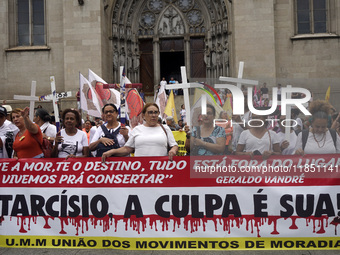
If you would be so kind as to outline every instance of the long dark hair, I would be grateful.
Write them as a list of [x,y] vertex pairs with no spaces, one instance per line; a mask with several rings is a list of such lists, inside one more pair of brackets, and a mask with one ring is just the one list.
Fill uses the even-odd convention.
[[44,109],[43,108],[40,108],[36,109],[35,115],[40,117],[40,119],[44,122],[46,122],[51,121],[51,117],[48,112]]

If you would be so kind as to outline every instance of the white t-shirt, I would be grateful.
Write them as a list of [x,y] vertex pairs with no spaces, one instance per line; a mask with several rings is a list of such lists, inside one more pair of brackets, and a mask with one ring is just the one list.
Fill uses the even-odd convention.
[[277,91],[277,95],[281,95],[281,88],[278,88]]
[[[262,153],[261,154],[265,151],[272,151],[273,149],[273,144],[276,144],[280,142],[275,132],[274,132],[270,130],[265,133],[261,139],[258,138],[251,134],[250,130],[246,130],[241,133],[238,143],[239,144],[245,145],[244,151],[247,152],[252,152],[256,150],[257,150]],[[269,135],[270,132],[270,137]],[[270,143],[271,140],[271,145]]]
[[164,131],[160,126],[152,127],[147,127],[143,125],[139,125],[133,129],[130,135],[129,139],[124,146],[135,148],[134,156],[168,156],[167,146],[173,147],[177,144],[171,131],[168,126],[164,125],[163,126],[167,132],[167,136]]
[[68,136],[65,131],[65,129],[62,129],[60,134],[63,138],[63,142],[62,143],[58,145],[58,152],[59,150],[58,158],[65,158],[70,155],[72,154],[76,156],[80,156],[84,155],[82,153],[83,147],[88,147],[88,142],[86,134],[82,131],[77,129],[77,133],[76,134],[72,136]]
[[[336,144],[336,148],[335,148],[333,140],[329,130],[326,133],[326,140],[323,139],[323,134],[315,134],[315,139],[314,138],[313,133],[309,132],[307,141],[304,149],[304,153],[307,154],[329,154],[340,153],[340,138],[338,134],[337,135]],[[301,131],[298,135],[295,150],[300,149],[302,149],[302,133]],[[319,144],[314,140],[316,139],[319,143]]]
[[18,127],[10,121],[9,120],[5,120],[4,124],[10,128],[10,130],[14,132],[14,138],[16,135],[19,131]]
[[55,125],[48,123],[50,122],[45,122],[40,128],[43,134],[44,134],[48,137],[52,137],[54,138],[56,137],[57,129]]
[[[91,139],[90,143],[95,142],[101,138],[105,136],[105,135],[101,127],[102,126],[99,126],[96,131],[96,132],[92,138]],[[125,144],[125,139],[123,135],[119,133],[117,136],[118,144],[119,142],[120,147],[123,147]],[[121,125],[120,121],[119,124],[115,129],[108,129],[108,131],[112,133],[118,129]],[[127,127],[129,131],[128,135],[130,135],[130,129],[127,125],[126,127]],[[103,124],[107,127],[107,123]]]
[[[290,133],[290,137],[289,146],[285,149],[282,151],[282,155],[293,155],[295,153],[295,149],[297,141],[297,136],[294,131]],[[282,143],[282,142],[286,140],[285,137],[285,133],[281,132],[280,131],[277,135],[279,139],[280,143],[280,147]]]
[[90,130],[90,143],[92,139],[97,131],[98,127],[97,129],[97,126],[92,126]]
[[233,128],[232,143],[232,147],[233,151],[236,151],[236,149],[239,139],[240,135],[244,130],[239,124],[235,123],[233,123]]
[[252,115],[250,111],[246,112],[242,117],[241,115],[241,119],[245,121],[246,125],[247,124],[249,120],[250,120]]
[[294,122],[292,122],[292,126],[293,125],[296,125],[293,127],[294,130],[298,130],[299,125],[302,131],[303,127],[303,124],[301,119],[300,118],[296,118],[295,121],[296,121],[297,125],[294,124],[296,123]]
[[[7,123],[5,121],[2,126],[0,128],[0,138],[2,141],[3,145],[4,146],[0,147],[0,158],[10,158],[11,156],[12,155],[8,155],[5,147],[6,135],[6,133],[12,131],[9,126],[9,125],[5,124]],[[13,141],[15,136],[13,134]]]
[[181,109],[180,111],[180,115],[183,120],[183,123],[186,123],[186,110],[185,109]]

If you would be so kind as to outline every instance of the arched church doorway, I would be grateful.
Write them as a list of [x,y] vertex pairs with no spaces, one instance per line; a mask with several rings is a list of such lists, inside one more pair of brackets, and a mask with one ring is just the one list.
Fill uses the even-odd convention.
[[161,77],[166,77],[164,78],[168,81],[168,83],[171,78],[172,77],[179,82],[181,82],[181,78],[180,67],[185,65],[184,62],[184,51],[179,51],[177,52],[161,52],[160,55],[160,69]]
[[178,81],[181,81],[180,66],[184,66],[185,64],[184,46],[184,42],[183,38],[164,38],[160,40],[160,77],[164,77],[168,82],[172,77]]
[[217,78],[222,75],[227,76],[229,72],[229,37],[228,24],[227,5],[231,5],[230,1],[223,0],[116,0],[113,6],[112,27],[113,67],[114,80],[119,80],[119,66],[124,65],[126,69],[126,75],[133,82],[142,82],[145,93],[152,94],[164,75],[168,81],[170,76],[177,76],[180,82],[180,66],[185,64],[188,79],[197,78]]

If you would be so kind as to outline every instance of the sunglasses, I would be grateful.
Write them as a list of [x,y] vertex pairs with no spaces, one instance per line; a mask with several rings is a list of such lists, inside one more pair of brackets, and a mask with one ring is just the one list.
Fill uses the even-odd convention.
[[159,113],[159,111],[147,111],[147,114],[150,115],[158,115]]
[[104,114],[109,114],[110,113],[112,114],[117,111],[113,110],[107,110],[109,111],[104,111]]

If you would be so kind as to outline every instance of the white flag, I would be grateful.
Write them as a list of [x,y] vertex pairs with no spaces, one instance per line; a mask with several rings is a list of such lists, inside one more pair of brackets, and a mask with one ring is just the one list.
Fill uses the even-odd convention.
[[117,108],[118,110],[120,106],[120,93],[118,90],[114,89],[103,89],[103,84],[107,84],[108,83],[101,78],[101,77],[96,74],[90,69],[89,68],[89,73],[88,75],[89,81],[93,88],[97,93],[99,101],[100,101],[101,107],[102,108],[105,104],[110,103],[114,104]]
[[126,77],[125,72],[125,67],[121,66],[120,68],[121,72],[120,86],[121,104],[120,114],[121,122],[122,120],[124,124],[125,122],[124,118],[125,119],[129,120],[129,116],[128,113],[129,111],[128,106],[126,103],[126,84],[131,84],[131,81]]
[[87,112],[89,115],[97,117],[101,117],[101,108],[96,91],[94,90],[88,80],[80,73],[79,72],[80,97],[80,101],[81,109]]
[[160,115],[163,119],[165,117],[163,116],[167,102],[167,96],[165,91],[164,86],[162,86],[160,87],[155,99],[155,102],[158,106],[160,110]]

